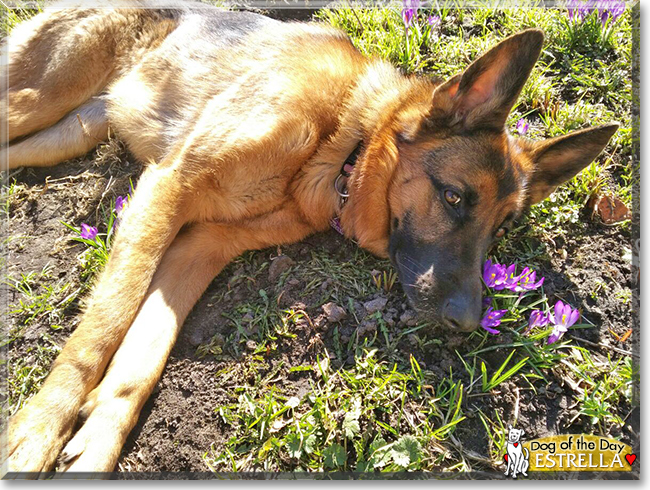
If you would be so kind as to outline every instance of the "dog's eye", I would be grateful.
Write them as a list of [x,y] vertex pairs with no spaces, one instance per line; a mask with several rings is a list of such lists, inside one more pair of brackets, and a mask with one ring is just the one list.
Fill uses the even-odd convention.
[[503,227],[500,227],[497,231],[495,235],[496,238],[501,238],[506,235],[508,231],[507,228]]
[[459,194],[451,190],[448,190],[444,191],[444,197],[448,204],[454,207],[458,206],[461,202],[461,198]]

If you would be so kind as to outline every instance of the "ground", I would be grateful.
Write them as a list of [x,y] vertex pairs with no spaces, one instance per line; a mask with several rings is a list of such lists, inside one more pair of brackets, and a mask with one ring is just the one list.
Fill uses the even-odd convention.
[[[494,478],[502,474],[507,424],[525,429],[526,440],[555,434],[586,433],[612,437],[630,445],[639,456],[640,412],[638,385],[638,322],[634,307],[638,290],[638,270],[632,266],[638,212],[632,205],[637,166],[633,132],[630,11],[614,27],[613,41],[590,41],[603,66],[594,68],[590,51],[572,55],[567,67],[559,12],[544,26],[550,38],[534,83],[528,85],[511,121],[528,118],[532,138],[548,137],[581,126],[615,119],[622,122],[622,129],[595,165],[538,207],[489,253],[493,259],[535,268],[545,279],[542,292],[530,298],[548,306],[560,299],[581,310],[581,320],[556,344],[546,346],[547,329],[524,334],[525,325],[507,297],[493,300],[507,303],[518,322],[504,323],[498,336],[480,330],[471,334],[452,334],[413,313],[388,261],[377,259],[331,230],[290,246],[245,253],[217,277],[189,316],[163,374],[123,450],[116,470],[126,472],[264,470],[415,470],[457,472],[476,471]],[[3,174],[2,296],[6,298],[3,339],[7,385],[3,397],[5,415],[13,413],[37,390],[58,350],[74,329],[101,258],[67,226],[96,225],[102,237],[116,197],[126,195],[142,168],[116,138],[86,156],[49,169],[25,169]],[[395,46],[377,38],[401,25],[400,14],[342,10],[317,14],[349,32],[362,51],[376,50],[408,71],[449,75],[508,32],[540,21],[534,15],[506,11],[445,11],[435,46],[464,46],[465,52],[446,54],[446,65],[412,38],[405,53],[403,28]],[[631,219],[610,220],[592,197],[616,198],[633,212]],[[578,61],[592,63],[589,73]]]

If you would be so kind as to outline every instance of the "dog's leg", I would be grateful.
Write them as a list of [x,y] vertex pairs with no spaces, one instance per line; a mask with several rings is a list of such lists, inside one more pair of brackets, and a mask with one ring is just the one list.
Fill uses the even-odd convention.
[[108,121],[105,109],[105,102],[99,98],[94,98],[69,114],[56,124],[40,131],[22,140],[0,148],[0,164],[8,163],[8,168],[11,169],[22,166],[49,166],[85,154],[107,138],[108,134]]
[[219,239],[223,226],[212,224],[198,224],[178,236],[167,251],[155,275],[146,298],[137,316],[112,360],[105,377],[92,393],[81,411],[82,416],[89,414],[84,424],[65,448],[61,456],[59,469],[88,472],[107,472],[112,471],[128,434],[136,423],[140,411],[160,376],[184,319],[210,282],[233,257],[224,256],[223,241]]
[[106,35],[110,27],[122,19],[110,20],[109,13],[90,9],[71,9],[46,11],[17,26],[2,46],[3,64],[0,79],[0,113],[6,116],[6,129],[0,132],[0,142],[4,143],[50,126],[84,103],[92,96],[99,93],[109,81],[114,69],[116,38]]
[[3,467],[4,471],[35,472],[47,471],[52,465],[70,435],[80,407],[88,392],[95,387],[104,374],[105,368],[130,326],[146,294],[155,271],[165,251],[185,221],[184,182],[176,166],[165,162],[157,166],[148,167],[140,180],[132,201],[124,214],[109,261],[99,280],[81,322],[59,355],[41,389],[8,423]]
[[107,472],[113,470],[127,436],[137,421],[139,413],[161,374],[184,319],[213,277],[233,258],[248,249],[258,249],[274,244],[289,243],[300,239],[313,230],[307,225],[300,223],[299,214],[291,204],[286,204],[283,209],[240,227],[206,223],[194,225],[189,231],[178,236],[165,255],[150,287],[148,296],[120,347],[116,353],[105,377],[89,396],[80,413],[88,419],[63,451],[60,468],[73,472]]

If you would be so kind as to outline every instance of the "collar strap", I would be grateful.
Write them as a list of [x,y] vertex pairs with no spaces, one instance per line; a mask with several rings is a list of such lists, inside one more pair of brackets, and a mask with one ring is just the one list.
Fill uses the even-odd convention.
[[347,178],[349,178],[354,168],[359,154],[361,150],[361,141],[360,141],[350,155],[347,157],[342,166],[339,175],[335,178],[334,187],[341,199],[341,207],[345,204],[349,195],[347,188]]
[[[361,150],[361,140],[359,142],[350,155],[347,157],[342,166],[339,175],[335,178],[334,187],[340,198],[340,207],[342,208],[349,196],[347,188],[347,180],[350,176],[353,170],[360,152]],[[344,233],[340,222],[340,218],[337,216],[330,219],[330,224],[333,229],[337,231],[340,235],[344,235]]]

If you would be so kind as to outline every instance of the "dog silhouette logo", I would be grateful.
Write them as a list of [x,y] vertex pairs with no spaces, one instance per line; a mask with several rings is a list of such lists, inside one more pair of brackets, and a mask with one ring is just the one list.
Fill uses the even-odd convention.
[[517,475],[520,474],[527,477],[527,471],[529,467],[529,453],[528,449],[523,447],[521,440],[521,437],[524,433],[523,429],[514,429],[510,424],[508,427],[509,431],[507,440],[506,453],[504,456],[506,463],[506,467],[505,476],[509,475],[513,478],[517,478]]

